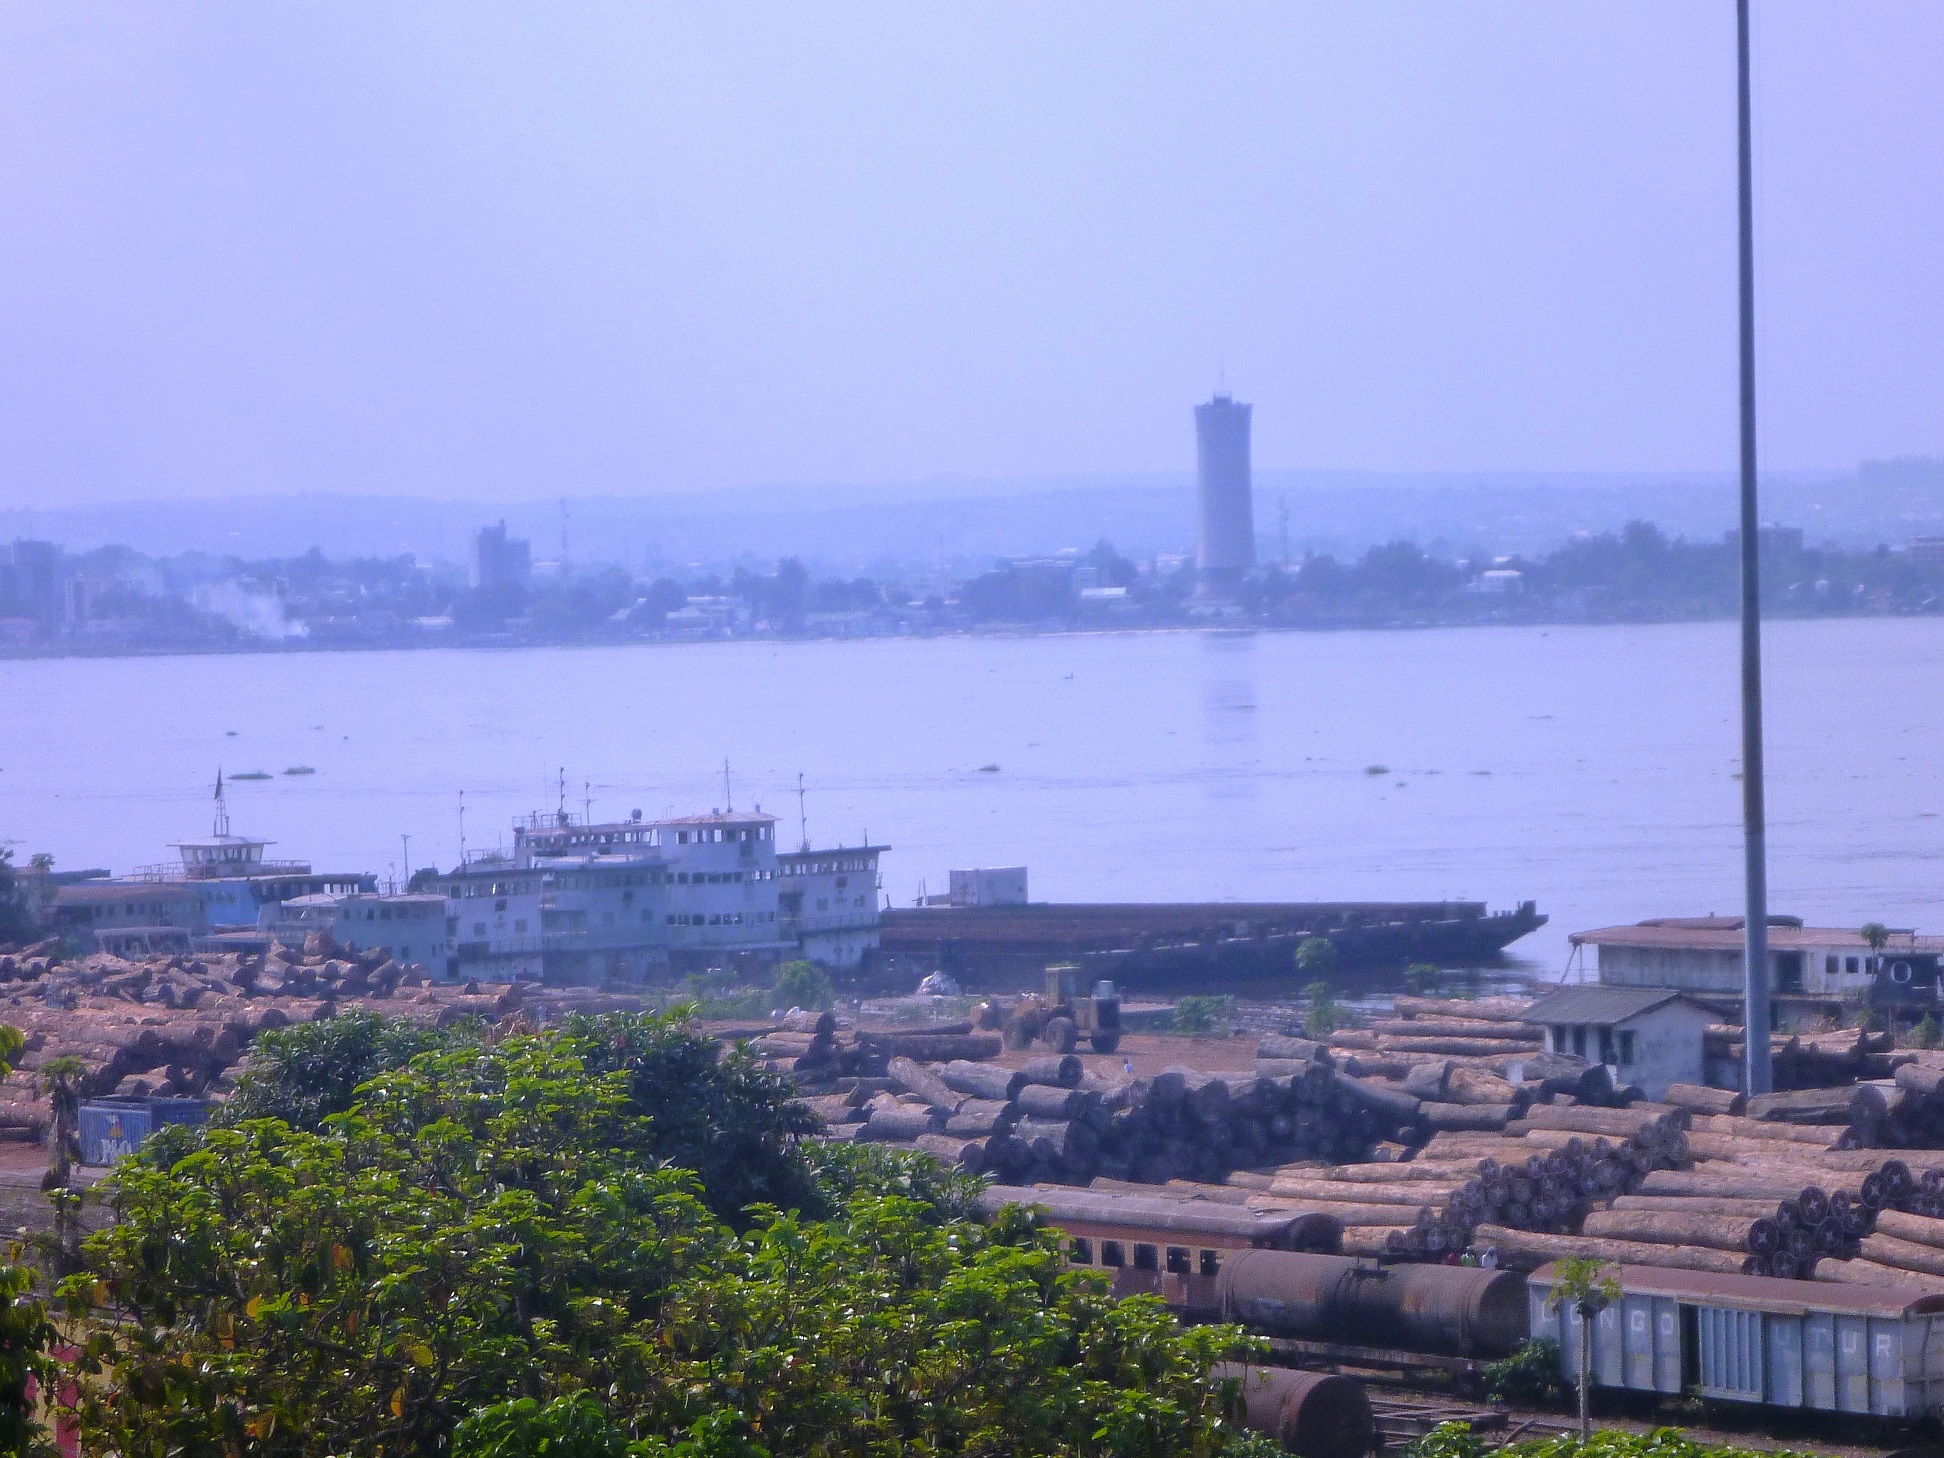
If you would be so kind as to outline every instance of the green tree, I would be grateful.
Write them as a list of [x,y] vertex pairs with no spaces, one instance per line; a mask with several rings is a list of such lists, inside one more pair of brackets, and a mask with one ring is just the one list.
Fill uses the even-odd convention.
[[1577,1350],[1577,1381],[1580,1440],[1584,1445],[1591,1437],[1590,1399],[1593,1323],[1598,1314],[1622,1296],[1618,1280],[1602,1273],[1602,1262],[1589,1258],[1571,1258],[1557,1265],[1550,1303],[1563,1317],[1571,1312],[1579,1322]]
[[57,1337],[42,1303],[33,1296],[34,1276],[31,1268],[18,1262],[18,1250],[13,1261],[0,1265],[0,1454],[24,1454],[34,1451],[34,1440],[40,1430],[28,1397],[30,1378],[46,1384],[51,1371],[46,1355]]
[[750,1206],[816,1207],[820,1199],[797,1141],[823,1126],[795,1097],[794,1080],[768,1072],[746,1051],[719,1054],[716,1042],[696,1031],[681,1008],[667,1014],[625,1013],[571,1016],[560,1023],[555,1041],[581,1059],[590,1073],[622,1075],[629,1121],[622,1130],[620,1152],[640,1162],[695,1171],[710,1208],[721,1218],[740,1224]]
[[352,1011],[324,1020],[271,1030],[255,1040],[247,1068],[232,1096],[216,1114],[214,1122],[233,1127],[256,1119],[275,1118],[298,1130],[319,1131],[328,1117],[350,1109],[356,1089],[381,1072],[404,1067],[418,1054],[452,1046],[458,1039],[477,1036],[477,1029],[453,1031],[421,1027],[366,1011]]
[[1322,1037],[1346,1025],[1348,1018],[1345,1011],[1332,995],[1326,982],[1319,980],[1306,984],[1302,994],[1308,1005],[1304,1022],[1307,1033],[1312,1037]]
[[773,990],[776,1004],[786,1009],[793,1007],[814,1010],[828,1009],[833,1003],[833,989],[828,975],[814,962],[798,959],[783,963],[778,971]]
[[0,947],[23,945],[35,939],[36,931],[31,909],[17,871],[12,862],[12,850],[0,845]]
[[986,1455],[1052,1451],[1211,1458],[1229,1432],[1211,1362],[1244,1345],[1232,1328],[1180,1329],[1156,1299],[1111,1300],[1099,1278],[1065,1265],[1057,1236],[1020,1211],[981,1225],[944,1218],[922,1200],[855,1187],[827,1221],[764,1208],[741,1236],[712,1216],[694,1175],[643,1157],[659,1137],[634,1085],[655,1041],[622,1028],[607,1027],[614,1068],[589,1062],[600,1037],[562,1029],[436,1049],[374,1079],[319,1132],[264,1119],[208,1131],[201,1146],[166,1168],[126,1161],[109,1180],[118,1220],[87,1241],[91,1268],[62,1284],[71,1312],[89,1321],[81,1419],[86,1450],[132,1458],[233,1452],[255,1458],[464,1454],[464,1458],[615,1458],[619,1434],[632,1458],[714,1458],[879,1452]]
[[1888,929],[1883,923],[1871,921],[1859,928],[1859,934],[1874,953],[1880,953],[1887,944],[1890,934]]
[[1297,971],[1315,977],[1324,977],[1335,970],[1339,962],[1339,954],[1335,943],[1325,936],[1311,936],[1302,940],[1295,949],[1294,964]]
[[1187,1036],[1196,1037],[1216,1034],[1227,1035],[1234,1008],[1234,997],[1227,995],[1185,995],[1177,999],[1172,1018],[1173,1031]]

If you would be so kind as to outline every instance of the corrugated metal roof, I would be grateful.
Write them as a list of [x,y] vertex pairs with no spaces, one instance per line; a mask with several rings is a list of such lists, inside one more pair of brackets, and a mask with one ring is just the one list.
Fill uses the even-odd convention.
[[1615,1024],[1643,1014],[1670,1002],[1685,1001],[1699,1007],[1705,1006],[1684,992],[1670,988],[1588,985],[1560,989],[1539,998],[1528,1009],[1524,1017],[1531,1023]]
[[[1834,1282],[1808,1281],[1635,1265],[1606,1266],[1616,1273],[1626,1295],[1663,1296],[1710,1305],[1797,1315],[1822,1312],[1895,1318],[1944,1311],[1944,1294],[1917,1294],[1890,1287],[1875,1287]],[[1534,1283],[1551,1284],[1558,1262],[1533,1272]]]
[[707,814],[702,814],[657,820],[651,823],[658,826],[707,825],[743,825],[776,823],[777,817],[758,812],[714,812]]

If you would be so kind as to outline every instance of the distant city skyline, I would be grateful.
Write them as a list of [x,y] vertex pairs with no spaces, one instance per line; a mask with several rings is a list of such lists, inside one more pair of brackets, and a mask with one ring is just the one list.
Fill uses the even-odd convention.
[[[17,6],[0,13],[0,345],[17,364],[0,407],[0,506],[318,491],[493,501],[777,486],[1193,471],[1179,411],[1220,382],[1263,408],[1257,470],[1666,472],[1730,469],[1734,454],[1733,7],[1643,0],[1590,8],[1511,0],[1443,8],[1391,3],[930,10],[862,3],[809,12],[755,4],[683,10],[586,3],[525,12],[425,7],[275,13],[220,0],[170,8]],[[1944,226],[1944,94],[1932,82],[1944,10],[1908,0],[1852,8],[1763,0],[1755,36],[1762,455],[1772,471],[1844,470],[1861,458],[1944,454],[1944,290],[1933,261]]]

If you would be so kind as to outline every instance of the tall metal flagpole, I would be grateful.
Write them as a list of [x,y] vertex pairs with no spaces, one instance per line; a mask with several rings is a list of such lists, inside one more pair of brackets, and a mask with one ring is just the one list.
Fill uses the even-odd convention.
[[1749,10],[1751,0],[1737,0],[1738,104],[1740,452],[1740,576],[1742,779],[1745,852],[1745,1093],[1771,1092],[1770,995],[1768,972],[1764,776],[1761,675],[1759,541],[1755,419],[1754,300]]

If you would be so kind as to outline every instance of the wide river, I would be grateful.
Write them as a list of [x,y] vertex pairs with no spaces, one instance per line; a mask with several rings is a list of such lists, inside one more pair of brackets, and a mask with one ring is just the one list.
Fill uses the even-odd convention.
[[[556,807],[564,767],[568,808],[606,817],[689,813],[723,805],[726,758],[735,804],[780,815],[779,843],[798,840],[798,774],[814,843],[888,841],[884,889],[903,904],[955,866],[1027,864],[1035,899],[1137,900],[1535,898],[1553,922],[1513,950],[1537,972],[1556,977],[1566,965],[1568,931],[1661,915],[1735,911],[1742,895],[1734,626],[1704,625],[1256,634],[1199,633],[14,661],[1,664],[0,837],[69,866],[131,867],[169,857],[169,841],[207,832],[215,772],[270,771],[272,780],[232,782],[234,824],[322,867],[395,872],[407,834],[413,866],[453,863],[464,830],[470,848],[506,841],[515,814]],[[1944,818],[1944,621],[1887,619],[1778,623],[1767,638],[1772,908],[1832,924],[1939,928]]]

